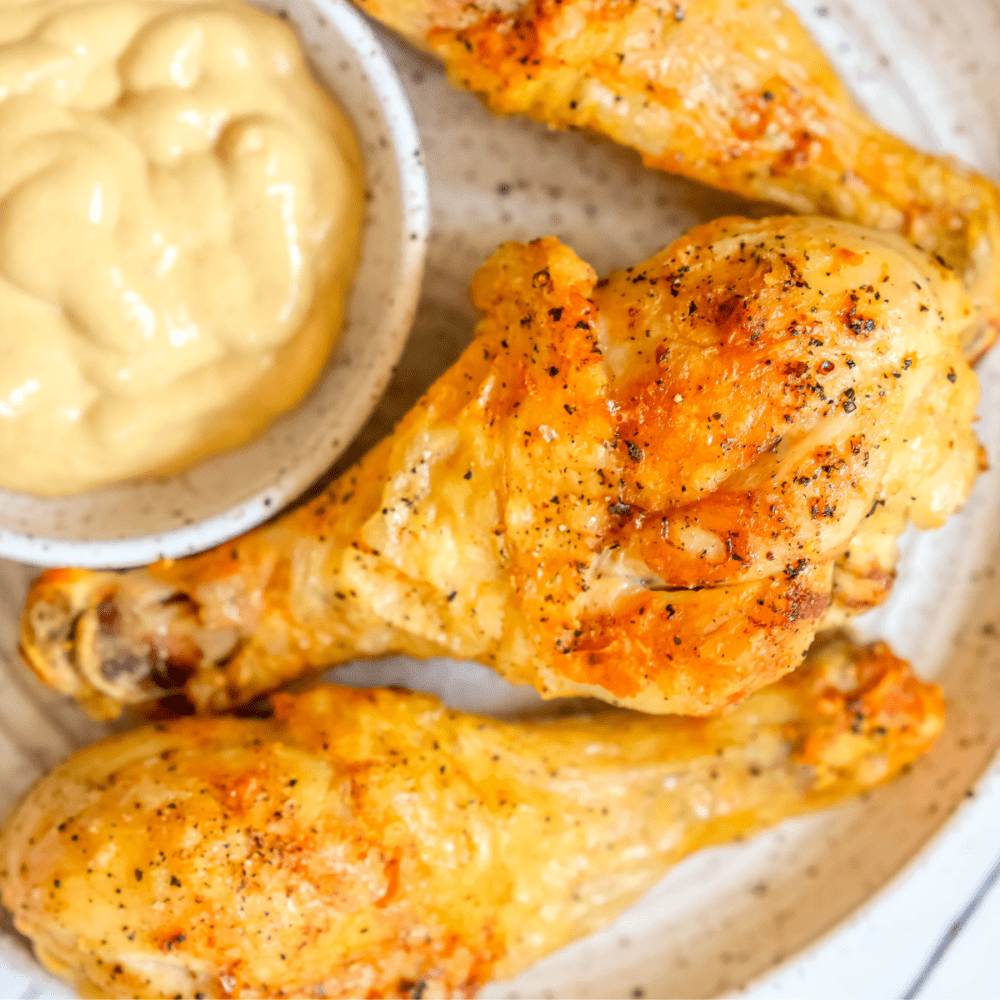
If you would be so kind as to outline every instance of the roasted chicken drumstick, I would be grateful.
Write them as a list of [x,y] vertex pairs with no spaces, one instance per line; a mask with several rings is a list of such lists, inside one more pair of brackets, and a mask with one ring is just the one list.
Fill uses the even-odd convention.
[[973,310],[958,280],[901,238],[809,216],[762,220],[728,219],[700,227],[645,263],[598,282],[590,268],[555,239],[503,246],[475,277],[472,296],[485,315],[469,348],[387,438],[316,500],[262,528],[204,554],[120,574],[54,569],[36,580],[23,619],[22,650],[40,677],[101,715],[116,715],[122,704],[182,694],[199,710],[222,711],[308,671],[355,658],[395,652],[476,659],[548,696],[586,694],[656,713],[709,714],[797,667],[818,628],[880,602],[892,580],[896,537],[909,519],[921,527],[939,526],[964,499],[978,470],[979,450],[971,426],[979,388],[958,344]]
[[103,741],[78,754],[37,784],[8,820],[0,838],[0,886],[4,902],[44,963],[90,997],[470,997],[489,978],[508,979],[547,953],[609,921],[690,851],[752,833],[797,813],[829,805],[887,780],[930,747],[943,723],[943,703],[936,687],[920,683],[882,644],[860,651],[837,641],[811,654],[807,667],[754,696],[732,714],[705,720],[654,717],[610,709],[592,716],[512,723],[450,712],[428,695],[322,686],[300,696],[276,695],[272,720],[201,718],[154,725]]
[[823,214],[903,235],[928,252],[937,254],[962,276],[979,312],[978,321],[966,330],[965,349],[970,360],[984,352],[1000,334],[1000,193],[994,184],[950,159],[922,154],[874,124],[853,101],[825,57],[793,13],[777,0],[390,0],[356,0],[364,10],[444,61],[453,84],[480,92],[494,111],[523,113],[557,128],[590,128],[640,152],[646,164],[751,198],[771,201],[798,212]]

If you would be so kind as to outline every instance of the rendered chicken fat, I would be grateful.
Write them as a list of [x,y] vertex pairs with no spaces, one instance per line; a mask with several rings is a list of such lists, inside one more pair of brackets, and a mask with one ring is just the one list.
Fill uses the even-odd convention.
[[124,478],[181,468],[205,454],[244,443],[301,398],[318,375],[340,326],[344,295],[356,263],[363,193],[361,160],[349,123],[311,77],[295,38],[281,22],[237,2],[34,0],[0,8],[0,353],[0,486],[51,495],[72,493]]

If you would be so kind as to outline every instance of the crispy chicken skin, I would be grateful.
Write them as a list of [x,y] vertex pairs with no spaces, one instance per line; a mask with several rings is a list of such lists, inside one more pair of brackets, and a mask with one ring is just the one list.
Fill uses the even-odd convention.
[[798,212],[823,214],[903,235],[928,252],[938,254],[964,278],[980,316],[966,332],[965,353],[972,360],[994,343],[1000,330],[1000,193],[994,184],[950,159],[921,154],[874,124],[856,105],[815,43],[788,8],[776,0],[424,0],[356,0],[364,10],[443,60],[453,84],[480,92],[494,111],[523,113],[557,128],[589,128],[640,152],[646,164],[751,198],[771,201]]
[[471,996],[489,979],[511,977],[546,954],[608,922],[690,851],[753,833],[794,814],[833,804],[892,777],[931,746],[944,720],[939,689],[921,682],[882,644],[859,650],[837,640],[812,653],[808,665],[722,717],[701,720],[657,717],[611,709],[595,715],[512,723],[452,712],[427,695],[323,686],[298,696],[276,695],[272,720],[200,718],[153,725],[105,740],[77,754],[34,787],[7,821],[0,839],[0,884],[3,900],[45,964],[90,997],[297,997]]
[[698,228],[644,264],[597,281],[590,268],[555,239],[503,246],[473,279],[472,298],[485,314],[473,342],[388,438],[311,503],[208,553],[121,574],[54,569],[36,580],[23,617],[22,652],[44,682],[81,700],[96,715],[116,715],[122,705],[181,693],[200,711],[222,711],[313,669],[390,652],[476,659],[548,696],[585,694],[655,713],[708,714],[734,702],[798,665],[818,629],[882,601],[893,576],[895,536],[909,520],[922,527],[938,526],[964,500],[978,470],[979,448],[970,428],[979,388],[958,344],[973,310],[958,280],[901,238],[823,219],[787,217],[758,221],[727,219]]

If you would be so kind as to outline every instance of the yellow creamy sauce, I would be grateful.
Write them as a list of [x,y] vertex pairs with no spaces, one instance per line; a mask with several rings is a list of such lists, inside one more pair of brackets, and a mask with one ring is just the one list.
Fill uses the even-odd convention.
[[0,412],[0,485],[42,494],[67,494],[128,477],[177,469],[210,452],[245,442],[300,399],[315,380],[339,330],[344,298],[357,261],[364,175],[355,138],[344,116],[310,76],[296,39],[284,23],[231,0],[0,0]]

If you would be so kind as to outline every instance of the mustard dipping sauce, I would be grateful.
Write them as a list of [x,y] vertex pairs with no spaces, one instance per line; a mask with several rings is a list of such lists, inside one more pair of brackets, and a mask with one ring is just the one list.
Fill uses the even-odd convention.
[[235,0],[0,0],[0,486],[47,495],[65,495],[138,475],[175,471],[210,453],[246,442],[299,400],[315,381],[340,329],[344,300],[358,260],[363,200],[363,168],[355,137],[344,115],[312,78],[294,35],[282,22]]

